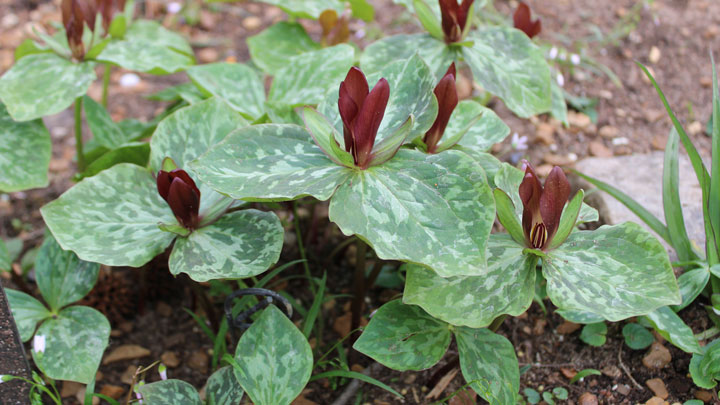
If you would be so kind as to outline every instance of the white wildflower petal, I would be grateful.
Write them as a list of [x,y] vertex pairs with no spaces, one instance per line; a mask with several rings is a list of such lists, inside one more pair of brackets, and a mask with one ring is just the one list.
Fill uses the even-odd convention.
[[552,60],[556,59],[558,55],[558,50],[556,47],[552,47],[549,52],[548,54],[548,58]]
[[33,340],[33,351],[37,353],[44,353],[46,346],[46,337],[43,335],[35,335],[34,339]]
[[561,87],[563,87],[565,82],[564,79],[564,75],[563,77],[562,73],[558,72],[556,78],[557,84]]
[[577,54],[573,54],[570,56],[570,60],[573,65],[579,65],[581,61],[581,59],[579,55]]
[[176,14],[181,11],[182,7],[182,4],[178,2],[171,2],[167,4],[167,12],[170,14]]

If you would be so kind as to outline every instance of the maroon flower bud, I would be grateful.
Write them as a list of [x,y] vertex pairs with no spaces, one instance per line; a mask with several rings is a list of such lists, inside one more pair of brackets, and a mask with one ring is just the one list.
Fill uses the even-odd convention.
[[443,135],[452,113],[458,103],[458,96],[455,83],[456,77],[456,71],[454,61],[448,69],[446,73],[433,90],[438,102],[438,114],[435,121],[422,140],[426,144],[428,153],[435,153],[439,141]]
[[95,0],[97,5],[97,11],[101,14],[104,31],[107,33],[111,22],[115,13],[124,11],[125,5],[125,0]]
[[339,111],[343,122],[345,150],[352,154],[356,166],[365,169],[370,165],[372,158],[372,151],[380,124],[383,118],[389,98],[389,85],[386,79],[381,78],[370,92],[364,73],[356,67],[352,67],[340,86],[338,104]]
[[83,37],[84,25],[87,24],[92,31],[95,25],[96,11],[95,4],[89,1],[83,0],[62,0],[61,7],[62,19],[66,32],[66,37],[72,53],[73,58],[79,60],[83,59],[85,52],[83,41]]
[[543,187],[533,169],[528,162],[524,161],[526,167],[524,179],[520,185],[519,192],[524,206],[522,220],[522,225],[527,246],[531,248],[543,250],[549,245],[559,226],[561,215],[570,194],[570,186],[561,168],[556,166],[551,171],[547,178]]
[[528,5],[523,2],[520,2],[513,16],[514,23],[514,27],[522,31],[530,38],[532,38],[541,32],[541,21],[539,18],[534,21],[531,20],[531,11]]
[[167,202],[175,216],[182,226],[188,229],[192,230],[197,228],[199,220],[200,191],[190,176],[183,169],[176,169],[169,172],[162,170],[159,171],[157,177],[157,186],[160,196]]
[[469,17],[468,12],[474,0],[462,0],[462,4],[458,4],[456,0],[439,0],[439,2],[441,13],[441,23],[445,38],[445,42],[450,43],[461,41],[464,36],[467,23]]

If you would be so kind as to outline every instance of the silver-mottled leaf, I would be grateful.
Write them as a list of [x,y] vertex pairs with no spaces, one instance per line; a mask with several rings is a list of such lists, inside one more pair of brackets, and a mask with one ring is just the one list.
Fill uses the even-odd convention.
[[201,405],[202,402],[196,389],[190,384],[184,381],[175,379],[168,379],[138,386],[136,389],[142,395],[143,403],[150,405]]
[[710,279],[710,273],[708,267],[700,267],[685,272],[678,277],[678,283],[683,302],[677,306],[673,306],[673,310],[679,311],[691,304],[704,289]]
[[474,42],[472,46],[462,48],[463,56],[473,72],[474,80],[480,83],[485,89],[501,98],[510,109],[519,116],[524,118],[552,110],[550,69],[540,48],[535,45],[522,31],[507,26],[494,26],[484,28],[471,32],[467,39]]
[[675,346],[688,353],[702,353],[701,348],[691,329],[673,310],[666,306],[649,313],[646,317],[658,333]]
[[290,200],[306,195],[311,195],[321,200],[328,200],[339,184],[344,183],[352,174],[354,170],[336,165],[319,149],[305,129],[296,125],[265,124],[256,125],[233,132],[222,142],[189,165],[201,180],[216,190],[237,199],[261,199]]
[[523,254],[523,248],[505,234],[492,234],[488,242],[488,265],[484,274],[477,276],[462,276],[443,278],[426,268],[415,265],[408,265],[403,302],[420,306],[433,316],[454,325],[478,328],[490,325],[494,319],[503,314],[517,316],[525,312],[532,302],[535,290],[535,267],[538,259],[533,255]]
[[[246,127],[249,123],[223,101],[214,97],[209,99],[178,110],[161,121],[158,125],[151,139],[151,151],[150,166],[154,174],[161,169],[163,160],[169,156],[181,168],[192,172],[188,166],[190,162],[224,139],[231,132],[240,128]],[[222,210],[230,204],[231,199],[218,193],[202,182],[198,182],[198,186],[201,192],[200,211],[200,216],[206,216],[218,207]],[[193,178],[198,179],[195,174]]]
[[570,322],[581,324],[589,324],[603,322],[604,318],[594,313],[576,310],[569,310],[558,308],[555,312],[560,315],[564,319]]
[[519,388],[519,366],[513,345],[504,337],[485,329],[473,329],[465,327],[457,327],[455,331],[462,373],[465,379],[478,394],[492,404],[516,404]]
[[32,188],[45,187],[48,183],[48,177],[47,173],[51,155],[51,136],[40,119],[24,122],[16,122],[9,115],[4,105],[0,103],[0,150],[0,191],[5,192],[19,191]]
[[92,63],[74,63],[53,53],[42,53],[25,56],[12,66],[0,79],[0,98],[13,119],[19,121],[26,121],[35,119],[60,112],[71,105],[76,98],[85,94],[91,83],[96,77]]
[[326,10],[333,10],[340,14],[344,8],[343,2],[336,0],[262,0],[263,3],[275,5],[287,13],[298,18],[304,18],[317,19],[322,12]]
[[[436,118],[438,109],[437,101],[433,91],[436,84],[436,80],[425,62],[416,55],[412,55],[409,59],[401,60],[383,67],[380,71],[367,75],[367,79],[370,86],[375,85],[380,78],[385,78],[388,82],[390,89],[390,95],[383,119],[377,133],[376,145],[393,134],[406,122],[409,116],[413,116],[414,124],[410,134],[406,137],[408,143],[418,136],[424,135],[429,130]],[[339,134],[343,134],[343,126],[338,110],[338,104],[339,82],[337,86],[329,91],[322,103],[318,107],[318,111],[326,117],[330,123],[334,125]],[[344,146],[344,139],[338,137],[338,143]]]
[[312,40],[300,23],[293,22],[282,21],[271,26],[258,34],[247,38],[247,45],[253,62],[261,69],[265,72],[271,75],[276,75],[280,70],[288,65],[288,59],[294,56],[307,52],[320,49],[320,45]]
[[98,144],[107,148],[112,149],[117,148],[129,141],[120,127],[115,123],[107,110],[100,104],[95,101],[86,94],[83,98],[83,107],[88,125],[90,128],[94,138]]
[[495,188],[496,186],[494,180],[503,163],[490,153],[476,151],[465,147],[461,145],[454,145],[453,150],[463,153],[477,162],[484,170],[490,187]]
[[363,171],[354,171],[353,177],[338,188],[330,203],[329,218],[347,235],[358,234],[373,247],[378,257],[390,260],[404,260],[429,266],[442,277],[484,274],[486,269],[486,246],[495,215],[494,200],[481,167],[465,155],[454,151],[448,151],[434,155],[427,155],[415,150],[401,149],[394,158],[382,165],[372,167]]
[[44,352],[31,351],[35,363],[48,377],[58,380],[68,380],[87,384],[94,380],[104,351],[108,344],[110,332],[110,324],[102,313],[92,308],[83,306],[74,306],[61,310],[57,317],[45,320],[35,335],[35,339],[43,335],[45,339],[45,348]]
[[234,370],[235,376],[250,398],[256,405],[281,405],[290,404],[302,391],[310,378],[313,362],[312,350],[305,337],[289,319],[273,305],[269,305],[238,341],[235,358],[239,367]]
[[66,305],[82,299],[93,288],[97,279],[100,265],[96,263],[87,262],[79,259],[73,252],[62,250],[51,234],[47,234],[35,261],[35,275],[40,292],[52,311],[56,312]]
[[635,223],[627,222],[616,226],[604,226],[594,231],[575,231],[558,249],[547,252],[548,258],[543,260],[543,273],[547,281],[547,292],[556,307],[591,312],[611,321],[617,321],[634,316],[645,315],[665,305],[679,304],[682,298],[665,249],[655,237]]
[[168,205],[158,194],[155,180],[148,170],[132,164],[122,163],[78,183],[54,201],[41,208],[41,213],[47,225],[61,246],[75,252],[81,259],[113,266],[141,266],[163,251],[173,241],[174,235],[159,229],[158,224],[178,224]]
[[225,214],[215,222],[192,232],[187,238],[181,237],[177,239],[169,260],[169,266],[171,274],[187,273],[193,280],[201,282],[214,279],[245,278],[257,275],[265,271],[278,260],[282,248],[284,232],[279,220],[275,214],[251,209]]
[[12,262],[8,251],[4,241],[0,238],[0,271],[9,271],[11,268]]
[[565,125],[569,125],[567,115],[567,103],[566,103],[562,88],[553,80],[551,80],[552,102],[552,106],[551,113],[553,117]]
[[339,86],[340,82],[344,79],[354,60],[354,48],[346,44],[340,44],[335,46],[307,52],[292,57],[286,60],[284,67],[280,69],[274,77],[268,96],[268,100],[275,104],[292,106],[316,104],[322,101],[329,88]]
[[106,152],[89,164],[83,172],[78,175],[82,178],[94,176],[100,172],[120,163],[130,163],[142,167],[146,167],[150,156],[150,145],[146,142],[130,142],[118,148]]
[[382,38],[366,47],[360,59],[360,66],[366,74],[376,72],[393,62],[410,58],[417,53],[429,66],[432,73],[437,81],[444,74],[451,63],[456,60],[457,55],[455,51],[444,42],[433,37],[428,34],[410,34],[408,35],[398,35]]
[[38,322],[52,316],[49,310],[39,301],[33,297],[23,292],[7,288],[5,291],[21,340],[24,342],[28,341],[33,335]]
[[492,110],[483,106],[475,101],[467,100],[462,100],[453,112],[444,134],[439,144],[439,148],[445,145],[444,140],[452,138],[455,134],[467,129],[468,125],[480,114],[480,119],[471,126],[458,142],[459,145],[478,152],[486,152],[496,143],[500,142],[508,136],[510,129]]
[[215,96],[224,100],[234,109],[250,119],[256,119],[262,116],[264,112],[265,92],[263,84],[257,72],[246,65],[237,63],[226,63],[222,62],[195,66],[188,69],[187,73],[190,79],[208,96]]
[[399,300],[394,300],[379,308],[363,331],[353,347],[360,352],[372,358],[385,366],[399,371],[412,370],[422,370],[432,367],[441,359],[447,350],[451,339],[451,335],[449,325],[429,315],[419,307],[414,305],[405,305]]
[[243,396],[244,391],[235,377],[232,366],[226,366],[219,369],[212,374],[208,380],[205,391],[205,395],[209,404],[220,405],[234,405],[239,404]]

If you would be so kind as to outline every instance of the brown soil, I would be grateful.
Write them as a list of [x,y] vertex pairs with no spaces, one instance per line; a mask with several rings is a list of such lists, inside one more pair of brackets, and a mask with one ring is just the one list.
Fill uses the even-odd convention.
[[[542,19],[544,30],[539,39],[591,57],[613,70],[623,85],[617,88],[606,76],[584,72],[566,73],[565,89],[575,95],[597,98],[598,122],[583,128],[562,128],[546,116],[530,120],[517,119],[499,102],[491,103],[513,131],[531,138],[527,156],[538,165],[566,159],[569,153],[581,158],[590,154],[589,146],[594,140],[602,144],[613,154],[641,153],[662,148],[671,125],[657,96],[633,61],[638,60],[650,66],[675,111],[688,126],[697,120],[704,127],[712,109],[709,82],[711,71],[708,50],[720,56],[720,2],[709,0],[658,0],[640,11],[637,27],[627,36],[616,40],[586,41],[596,27],[607,35],[622,17],[631,11],[635,1],[535,0],[529,4]],[[645,402],[652,396],[644,381],[659,377],[667,385],[670,403],[694,398],[696,390],[686,372],[691,357],[665,342],[673,357],[669,365],[659,370],[648,369],[641,363],[646,351],[633,351],[623,344],[621,329],[624,323],[609,324],[607,343],[595,349],[579,340],[577,331],[569,335],[558,334],[555,328],[563,322],[546,301],[551,314],[545,315],[536,303],[525,315],[507,320],[498,332],[509,338],[516,348],[521,366],[532,365],[521,377],[521,390],[529,386],[539,391],[561,386],[570,391],[569,403],[576,403],[584,392],[594,393],[603,405]],[[129,309],[111,315],[113,334],[108,352],[123,344],[138,344],[151,350],[151,356],[102,366],[98,390],[105,385],[117,385],[127,390],[121,376],[131,367],[150,364],[167,351],[175,352],[181,364],[169,370],[170,377],[184,379],[200,389],[211,371],[189,361],[213,350],[210,342],[184,308],[204,314],[186,283],[169,277],[161,258],[139,270],[115,269],[116,276],[100,284],[88,302],[100,307],[112,307],[116,298]],[[278,9],[255,3],[204,5],[197,25],[191,27],[164,15],[162,3],[148,0],[144,14],[161,19],[190,37],[199,60],[204,63],[225,59],[245,61],[249,58],[245,38],[286,17]],[[0,197],[0,234],[1,238],[22,237],[26,250],[39,245],[44,231],[38,209],[72,185],[74,145],[70,111],[45,119],[53,137],[53,155],[50,187]],[[0,73],[12,64],[12,51],[30,31],[30,26],[60,20],[56,5],[19,0],[0,0]],[[363,403],[431,403],[425,396],[452,367],[445,367],[457,353],[453,345],[444,359],[429,371],[399,373],[384,368],[372,375],[405,395],[403,402],[374,387],[364,386],[359,391]],[[315,276],[326,268],[330,293],[347,294],[351,290],[352,246],[330,264],[323,259],[343,239],[336,227],[328,223],[320,208],[318,232],[309,238],[308,251]],[[117,82],[124,72],[113,71],[109,109],[115,119],[132,118],[149,119],[165,107],[142,97],[171,84],[187,80],[183,73],[160,78],[143,75],[141,86],[123,90]],[[383,35],[421,31],[403,9],[387,0],[379,0],[373,2],[378,20],[367,25],[353,21],[352,32],[365,31],[364,38],[353,38],[363,46]],[[337,298],[322,314],[324,333],[318,351],[322,353],[342,336],[336,331],[347,327],[348,298]],[[328,404],[340,395],[347,381],[321,381],[310,383],[302,398],[320,404]],[[312,299],[305,282],[295,277],[275,285],[309,306]],[[680,313],[697,334],[710,325],[699,302]],[[571,385],[562,369],[579,371],[588,367],[606,372]],[[377,288],[370,292],[368,314],[399,292]],[[294,229],[287,225],[287,243],[280,263],[299,258],[294,242]],[[535,139],[537,125],[548,121],[555,131],[548,145]],[[627,137],[627,145],[617,145],[597,133],[604,125],[616,128],[618,137]],[[703,153],[709,152],[709,139],[700,131],[690,136]],[[459,375],[452,380],[439,398],[449,395],[465,385]],[[496,149],[504,159],[518,159],[523,153],[509,153],[507,146]],[[650,64],[649,53],[653,46],[660,50],[660,60]],[[497,2],[498,10],[509,16],[512,4]],[[303,22],[315,38],[320,30],[314,22]],[[117,297],[117,284],[125,286],[128,296]],[[354,369],[366,368],[372,362],[364,357]],[[299,266],[284,273],[284,277],[303,273]],[[97,81],[89,93],[98,99],[100,85]],[[306,211],[301,221],[304,230],[311,228]],[[219,315],[224,293],[214,297]],[[148,374],[148,382],[157,379],[157,373]],[[286,219],[288,211],[278,211]],[[637,388],[630,376],[643,387]]]

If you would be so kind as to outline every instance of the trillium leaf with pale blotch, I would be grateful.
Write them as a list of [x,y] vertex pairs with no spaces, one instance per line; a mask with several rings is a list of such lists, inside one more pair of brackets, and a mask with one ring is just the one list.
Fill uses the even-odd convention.
[[303,53],[320,49],[320,45],[312,40],[300,23],[283,21],[273,25],[256,35],[247,38],[247,43],[252,61],[261,69],[268,74],[275,76],[281,70],[288,65],[288,59]]
[[64,309],[58,313],[56,317],[43,321],[34,338],[45,337],[45,346],[44,351],[37,351],[33,348],[32,355],[35,363],[48,377],[58,380],[68,380],[87,384],[94,380],[103,353],[109,342],[110,324],[102,313],[89,307],[81,306],[72,306]]
[[0,271],[9,271],[11,268],[12,262],[8,251],[4,241],[0,238]]
[[264,112],[265,92],[263,84],[258,73],[247,65],[235,63],[226,63],[222,62],[195,66],[188,69],[187,74],[192,81],[206,96],[215,96],[224,100],[235,110],[239,112],[249,119],[256,119],[261,117]]
[[445,42],[437,39],[428,34],[410,34],[406,35],[389,36],[372,43],[366,47],[360,59],[360,67],[368,74],[379,71],[389,64],[397,61],[411,58],[417,53],[429,66],[435,81],[439,79],[444,73],[452,62],[457,60],[458,55],[455,49],[447,46]]
[[8,288],[4,290],[6,294],[21,340],[25,342],[32,338],[37,325],[41,321],[52,316],[52,313],[39,301],[26,293]]
[[58,113],[70,106],[76,98],[85,94],[91,83],[96,77],[92,63],[74,63],[53,53],[43,53],[25,56],[16,63],[0,78],[0,99],[13,119],[19,121],[27,121]]
[[168,379],[138,386],[136,388],[137,392],[141,394],[144,403],[156,405],[174,405],[178,404],[189,405],[201,405],[202,402],[196,389],[190,384],[184,381],[175,379]]
[[687,353],[703,353],[691,329],[673,310],[666,306],[658,309],[650,313],[645,317],[660,335],[674,345]]
[[303,390],[311,375],[313,363],[312,349],[304,336],[290,320],[274,305],[269,305],[239,340],[235,355],[236,366],[234,370],[235,376],[254,404],[262,405],[281,405],[290,404]]
[[[344,10],[344,3],[338,0],[263,0],[264,3],[271,4],[280,8],[287,13],[297,18],[302,18],[317,19],[322,12],[326,10],[333,10],[339,14]],[[216,2],[220,0],[212,0]]]
[[379,362],[385,366],[399,371],[412,370],[422,370],[432,367],[441,359],[447,350],[451,339],[451,334],[449,325],[429,315],[419,307],[414,305],[405,305],[399,300],[394,300],[382,306],[373,316],[370,322],[365,328],[353,347],[357,350]]
[[510,131],[509,127],[490,109],[485,107],[479,103],[469,100],[463,100],[457,106],[452,114],[445,132],[438,145],[438,152],[447,149],[457,144],[479,152],[486,152],[496,143],[500,142],[507,137]]
[[547,293],[554,304],[560,308],[591,312],[611,321],[618,321],[632,316],[645,315],[663,306],[681,303],[680,292],[665,249],[656,238],[638,225],[630,222],[614,226],[604,226],[594,231],[576,231],[559,247],[547,252],[547,257],[543,259],[543,273],[547,281]]
[[523,246],[519,245],[506,234],[492,234],[488,242],[488,265],[483,274],[475,276],[456,276],[443,278],[427,269],[416,265],[408,265],[403,302],[420,306],[433,316],[454,325],[476,328],[489,326],[495,318],[503,314],[515,316],[522,314],[531,305],[534,295],[537,257],[523,253]]
[[48,182],[48,170],[51,154],[51,142],[50,135],[41,120],[37,119],[25,122],[16,122],[9,115],[4,105],[0,103],[0,150],[0,191],[5,192],[17,191],[46,186]]
[[209,404],[220,405],[234,405],[240,403],[243,396],[244,392],[238,381],[235,377],[232,366],[226,366],[219,369],[212,374],[208,380],[205,391],[207,400]]

